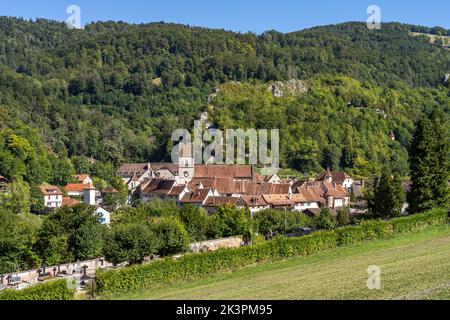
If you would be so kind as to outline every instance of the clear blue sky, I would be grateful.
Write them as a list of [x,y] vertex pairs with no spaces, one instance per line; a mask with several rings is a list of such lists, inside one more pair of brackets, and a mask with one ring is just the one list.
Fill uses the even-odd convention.
[[225,0],[219,1],[213,0],[99,0],[2,0],[0,4],[0,16],[13,16],[34,19],[38,17],[63,21],[67,20],[66,8],[73,3],[81,8],[82,25],[93,21],[120,20],[135,23],[162,21],[179,23],[245,32],[250,31],[258,33],[271,29],[275,29],[282,32],[287,32],[314,26],[350,21],[366,21],[368,16],[366,12],[368,6],[374,4],[380,6],[382,15],[382,22],[395,21],[430,26],[440,26],[450,29],[450,0]]

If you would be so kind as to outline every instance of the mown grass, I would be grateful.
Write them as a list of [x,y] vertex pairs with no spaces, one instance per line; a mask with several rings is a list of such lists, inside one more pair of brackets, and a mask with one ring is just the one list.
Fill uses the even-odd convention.
[[[171,299],[178,300],[201,299],[229,299],[233,300],[246,299],[254,300],[275,299],[450,299],[450,226],[441,226],[427,229],[417,233],[398,236],[389,239],[365,243],[333,250],[313,256],[294,258],[283,262],[244,268],[236,272],[223,274],[201,280],[165,286],[147,290],[109,297],[113,299]],[[368,290],[366,284],[368,276],[366,271],[369,265],[378,265],[382,271],[382,290]]]

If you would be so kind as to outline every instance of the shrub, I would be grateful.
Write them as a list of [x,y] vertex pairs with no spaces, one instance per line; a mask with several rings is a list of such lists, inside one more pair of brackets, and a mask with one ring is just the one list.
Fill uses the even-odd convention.
[[209,239],[214,239],[233,236],[242,235],[251,222],[250,221],[249,217],[243,209],[239,209],[232,205],[225,205],[218,208],[218,210],[211,215],[208,220],[208,228],[207,235]]
[[340,226],[344,226],[349,224],[350,220],[350,211],[349,207],[346,207],[341,210],[338,211],[338,215],[337,220],[338,218],[338,223]]
[[69,288],[66,280],[59,280],[37,285],[20,291],[14,290],[7,290],[0,293],[0,300],[71,300],[74,298],[75,290]]
[[235,249],[222,249],[215,252],[203,254],[188,254],[178,260],[168,259],[143,266],[135,266],[118,270],[98,270],[96,277],[96,283],[97,293],[101,295],[127,291],[144,289],[178,281],[185,281],[228,271],[233,271],[245,266],[260,263],[277,261],[296,256],[306,256],[343,246],[369,240],[385,238],[393,234],[417,230],[434,225],[442,225],[448,223],[448,212],[444,210],[433,210],[429,212],[404,218],[400,218],[389,221],[367,221],[358,226],[351,226],[339,228],[335,230],[321,231],[299,238],[276,237],[275,239],[254,245]]
[[185,252],[188,248],[190,240],[189,236],[184,226],[179,220],[171,218],[164,218],[157,223],[154,228],[157,236],[160,242],[160,246],[158,250],[158,254],[162,256],[166,256]]
[[254,215],[255,229],[260,233],[264,235],[269,234],[271,231],[275,233],[282,233],[289,232],[296,228],[305,227],[314,227],[315,225],[314,219],[306,215],[302,212],[286,212],[278,210],[269,209],[258,212]]
[[159,248],[159,240],[156,235],[147,225],[137,224],[114,225],[108,232],[104,242],[103,251],[106,260],[116,265],[126,261],[130,264],[140,264],[146,256],[156,253]]
[[328,207],[324,207],[320,212],[319,216],[316,219],[316,224],[318,228],[329,229],[335,228],[337,224],[337,220],[336,218]]
[[206,233],[208,224],[208,217],[206,211],[203,209],[193,205],[185,205],[180,208],[177,214],[178,219],[183,223],[190,237],[192,242],[206,240]]

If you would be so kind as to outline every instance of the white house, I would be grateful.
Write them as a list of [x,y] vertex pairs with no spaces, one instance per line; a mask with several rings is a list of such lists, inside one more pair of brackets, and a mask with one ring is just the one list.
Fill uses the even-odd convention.
[[110,216],[110,212],[104,208],[100,206],[97,206],[95,213],[100,214],[101,223],[109,225],[111,221]]
[[59,188],[55,186],[48,185],[44,185],[40,187],[40,190],[43,196],[44,203],[44,207],[52,209],[60,208],[62,206],[63,200],[63,195]]

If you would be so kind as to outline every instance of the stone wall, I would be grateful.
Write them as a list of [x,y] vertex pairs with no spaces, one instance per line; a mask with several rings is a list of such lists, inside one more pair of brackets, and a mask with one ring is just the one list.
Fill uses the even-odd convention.
[[241,246],[243,242],[241,238],[237,237],[229,237],[231,238],[226,238],[214,240],[205,241],[191,244],[191,251],[195,253],[210,252],[212,252],[222,248],[237,248]]
[[[53,266],[45,267],[45,273],[48,274],[48,277],[57,277],[58,272],[62,275],[70,276],[83,274],[83,267],[87,265],[86,272],[88,274],[94,274],[98,268],[103,268],[112,267],[112,264],[108,263],[103,259],[92,260],[79,262],[62,264],[58,266]],[[33,285],[37,283],[39,278],[39,272],[38,268],[33,270],[30,270],[14,273],[3,274],[3,279],[0,280],[0,285],[8,286],[8,284],[13,287],[20,287],[21,284],[26,283]],[[10,275],[13,279],[12,283],[8,283],[8,278]]]

